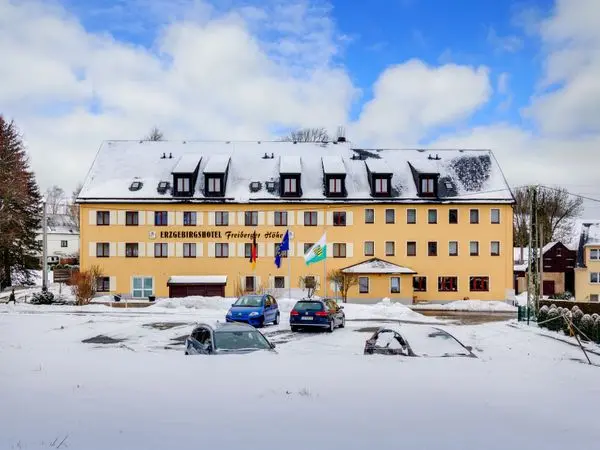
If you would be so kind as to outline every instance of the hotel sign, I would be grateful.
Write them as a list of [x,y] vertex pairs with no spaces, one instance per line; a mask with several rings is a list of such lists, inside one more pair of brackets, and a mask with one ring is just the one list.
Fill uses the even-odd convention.
[[252,240],[256,234],[256,239],[270,239],[279,240],[283,239],[284,233],[279,231],[254,232],[223,230],[211,230],[193,231],[189,230],[167,231],[159,231],[161,232],[150,231],[149,236],[152,239],[214,239],[237,240],[235,239]]

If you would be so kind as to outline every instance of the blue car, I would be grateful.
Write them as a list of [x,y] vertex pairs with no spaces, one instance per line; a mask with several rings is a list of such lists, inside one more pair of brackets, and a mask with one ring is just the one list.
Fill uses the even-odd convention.
[[238,298],[236,302],[232,304],[231,308],[226,315],[226,322],[242,322],[247,323],[255,327],[260,327],[268,323],[279,324],[280,320],[280,314],[277,302],[274,297],[268,294],[257,294],[255,295],[244,295]]
[[329,332],[333,332],[336,327],[345,328],[345,315],[343,311],[343,306],[338,305],[336,301],[329,299],[305,299],[297,302],[290,313],[290,325],[293,332],[306,328],[318,328],[327,330]]

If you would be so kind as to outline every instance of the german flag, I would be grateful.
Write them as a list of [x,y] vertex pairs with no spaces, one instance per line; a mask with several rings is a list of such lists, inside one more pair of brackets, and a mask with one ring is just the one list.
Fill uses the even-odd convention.
[[258,257],[258,251],[256,239],[256,230],[253,234],[253,240],[252,244],[251,249],[250,259],[249,259],[252,266],[252,270],[254,271],[256,266],[256,262]]

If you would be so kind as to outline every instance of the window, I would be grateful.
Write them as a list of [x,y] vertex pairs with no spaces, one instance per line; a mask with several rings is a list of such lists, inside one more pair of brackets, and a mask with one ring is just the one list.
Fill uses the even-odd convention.
[[359,280],[359,293],[363,294],[369,292],[369,278],[367,277],[359,277],[358,282]]
[[284,178],[284,191],[283,189],[284,194],[293,194],[297,193],[297,179],[295,178]]
[[220,258],[228,258],[229,256],[229,244],[227,243],[216,243],[215,246],[215,257]]
[[97,243],[96,246],[96,256],[99,257],[109,257],[110,255],[110,244],[108,243]]
[[421,183],[421,192],[422,194],[426,194],[433,195],[435,191],[434,190],[434,181],[436,181],[432,178],[422,178]]
[[562,255],[562,250],[559,246],[556,250],[556,255],[557,257],[561,257]]
[[252,253],[252,243],[245,243],[244,246],[244,257],[246,258],[250,258]]
[[374,213],[374,209],[365,209],[365,224],[373,224],[374,222],[375,215]]
[[139,252],[138,243],[126,243],[125,246],[125,256],[131,258],[136,258],[139,256]]
[[277,226],[287,226],[288,222],[288,213],[285,211],[275,211],[274,214],[274,225]]
[[317,212],[311,211],[305,211],[304,214],[304,225],[307,226],[317,226]]
[[408,241],[410,242],[407,242],[407,256],[416,256],[416,242],[412,241]]
[[190,178],[186,177],[179,177],[181,178],[177,178],[177,191],[180,192],[189,192],[190,190]]
[[365,241],[364,244],[364,256],[374,256],[374,241]]
[[220,193],[221,191],[221,181],[220,177],[209,177],[208,180],[208,192],[211,193]]
[[335,211],[334,213],[333,211],[333,222],[334,226],[346,226],[346,212]]
[[97,285],[97,292],[109,292],[110,290],[110,277],[98,277],[96,281]]
[[395,254],[395,242],[393,241],[386,241],[385,244],[385,255],[388,256],[394,256]]
[[314,244],[315,243],[304,243],[304,254],[306,254]]
[[428,223],[431,224],[436,224],[437,222],[437,210],[435,209],[429,209],[428,212]]
[[491,223],[494,224],[499,224],[500,222],[500,209],[499,209],[493,208],[495,209],[491,209]]
[[407,209],[407,224],[416,224],[417,220],[416,209]]
[[388,193],[388,182],[387,178],[375,178],[375,193],[380,194],[384,194]]
[[590,294],[590,302],[598,302],[599,300],[599,294]]
[[257,226],[258,224],[258,212],[256,211],[246,211],[244,215],[245,221],[245,226]]
[[195,258],[196,256],[196,244],[194,243],[183,243],[183,257],[186,258]]
[[68,246],[68,241],[66,240],[61,240],[61,248],[67,248]]
[[449,243],[449,247],[448,252],[449,252],[449,256],[458,256],[458,241],[450,241]]
[[281,276],[275,276],[274,279],[274,288],[278,289],[282,289],[285,288],[285,277]]
[[183,222],[184,226],[196,226],[197,222],[197,216],[196,212],[184,212],[183,215]]
[[485,291],[489,291],[489,277],[477,276],[473,276],[469,278],[470,291],[478,292]]
[[456,292],[457,290],[458,280],[457,282],[457,277],[438,277],[438,291],[441,292]]
[[245,279],[245,291],[250,292],[254,292],[255,290],[255,277],[253,276],[246,276]]
[[391,224],[395,223],[395,210],[393,209],[386,209],[385,212],[385,223],[387,224]]
[[218,226],[226,226],[230,223],[228,223],[229,213],[226,211],[218,211],[216,212],[215,213],[215,225]]
[[478,256],[479,254],[479,242],[475,241],[471,241],[470,244],[470,256]]
[[500,254],[500,242],[498,241],[492,241],[490,250],[491,256],[499,256]]
[[166,243],[155,243],[154,246],[154,257],[157,258],[164,258],[168,257],[168,244]]
[[597,284],[599,284],[600,282],[600,273],[598,272],[590,272],[590,283]]
[[333,246],[333,257],[336,258],[345,258],[346,256],[346,244],[344,243],[334,243]]
[[471,209],[470,212],[470,223],[473,224],[478,224],[479,222],[479,210],[477,209]]
[[400,293],[400,277],[390,277],[390,293]]
[[133,277],[133,287],[132,296],[135,298],[139,298],[148,297],[153,295],[153,277]]
[[431,241],[432,242],[428,242],[428,256],[437,256],[437,242]]
[[168,224],[168,213],[165,211],[155,211],[155,226],[167,226]]
[[126,221],[126,226],[138,226],[139,222],[139,213],[136,211],[126,211],[125,217]]
[[414,276],[413,279],[413,291],[416,292],[425,292],[427,289],[427,278],[424,276]]
[[458,224],[458,210],[456,209],[451,209],[449,210],[449,214],[448,221],[449,219],[449,224]]
[[600,260],[600,249],[590,249],[590,260]]
[[101,225],[104,226],[110,225],[110,212],[108,211],[97,211],[97,222],[96,220],[97,225]]
[[[274,255],[278,255],[277,254],[279,250],[280,243],[274,243]],[[280,256],[283,258],[287,258],[288,254],[288,251],[282,251]]]
[[338,178],[330,178],[329,181],[329,193],[332,194],[341,194],[342,192],[342,179]]

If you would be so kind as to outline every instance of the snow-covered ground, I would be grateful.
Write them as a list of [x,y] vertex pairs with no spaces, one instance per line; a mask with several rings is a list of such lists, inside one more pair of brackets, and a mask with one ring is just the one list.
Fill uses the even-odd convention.
[[[438,325],[472,347],[478,358],[408,358],[362,355],[365,340],[383,320],[435,321],[398,304],[344,305],[349,321],[346,328],[329,333],[290,333],[288,321],[262,330],[277,347],[277,354],[263,353],[222,356],[183,356],[181,341],[197,322],[220,321],[232,299],[191,298],[161,301],[148,308],[113,309],[99,304],[85,307],[56,306],[0,305],[0,449],[35,449],[60,448],[93,450],[116,449],[303,449],[307,448],[382,449],[412,448],[433,449],[531,449],[594,448],[600,440],[596,402],[600,395],[600,367],[584,365],[580,349],[538,333],[536,328],[515,327],[502,322],[472,326]],[[81,342],[101,336],[119,341],[109,344]],[[293,300],[280,300],[281,309],[288,312]],[[600,365],[600,356],[591,355],[595,363]]]
[[496,301],[468,300],[460,300],[442,304],[433,304],[431,303],[414,305],[410,308],[416,311],[422,310],[439,311],[451,311],[492,313],[495,312],[516,313],[517,309],[516,307],[504,302]]

